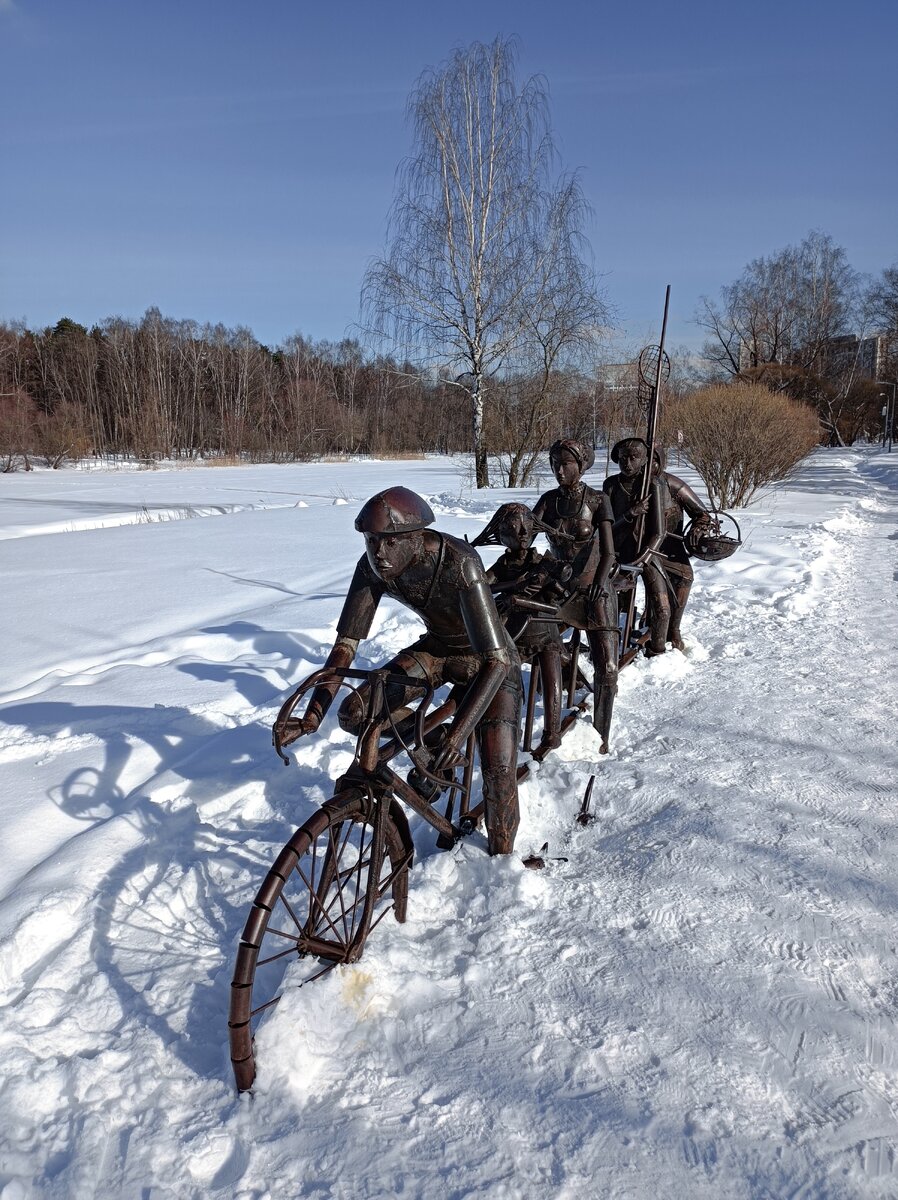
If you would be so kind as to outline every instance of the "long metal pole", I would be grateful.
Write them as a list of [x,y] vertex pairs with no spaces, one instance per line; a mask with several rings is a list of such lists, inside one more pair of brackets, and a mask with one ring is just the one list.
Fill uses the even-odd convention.
[[[648,454],[641,484],[639,498],[644,501],[649,495],[652,479],[654,449],[660,403],[660,393],[664,359],[664,349],[671,287],[668,283],[666,290],[662,325],[655,379],[647,420],[647,436]],[[621,657],[629,651],[629,643],[635,620],[636,598],[636,589],[635,584],[629,596],[621,639],[620,648]],[[646,521],[646,517],[643,513],[638,519],[634,529],[636,550],[638,555],[642,544]]]
[[886,404],[881,411],[884,421],[881,443],[882,449],[890,453],[892,452],[893,435],[896,412],[896,389],[898,389],[898,381],[875,380],[876,385],[890,388],[890,393],[887,398],[885,393],[880,393],[880,397],[886,397]]
[[881,448],[885,450],[886,445],[889,417],[889,413],[891,398],[885,393],[881,393],[881,397],[886,399],[886,403],[881,411],[884,418],[883,425],[881,443]]
[[653,458],[658,422],[658,415],[660,407],[661,387],[664,357],[664,349],[668,317],[671,286],[668,284],[666,288],[664,308],[656,374],[651,403],[649,408],[646,440],[648,444],[648,459],[642,483],[640,499],[645,499],[649,493],[651,482]]

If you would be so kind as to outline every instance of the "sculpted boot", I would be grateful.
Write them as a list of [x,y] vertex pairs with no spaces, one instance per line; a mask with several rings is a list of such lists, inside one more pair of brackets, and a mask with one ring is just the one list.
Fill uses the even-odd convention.
[[608,753],[611,722],[614,702],[617,692],[616,677],[615,682],[611,684],[603,683],[596,688],[594,694],[593,725],[600,738],[600,753]]

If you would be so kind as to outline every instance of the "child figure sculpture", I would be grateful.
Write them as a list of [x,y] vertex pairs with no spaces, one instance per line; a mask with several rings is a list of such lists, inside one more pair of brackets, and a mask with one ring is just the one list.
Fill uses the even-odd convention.
[[608,497],[585,484],[581,476],[594,465],[594,451],[574,438],[555,441],[550,449],[550,462],[559,486],[543,494],[534,508],[534,515],[553,531],[547,534],[552,554],[571,568],[571,577],[567,586],[573,598],[562,609],[562,620],[586,632],[594,669],[594,695],[593,724],[601,739],[601,753],[607,753],[614,700],[617,692],[619,640],[617,598],[609,579],[616,561],[611,527],[614,519]]
[[558,620],[527,609],[520,605],[520,600],[556,605],[567,597],[561,575],[566,574],[557,560],[534,549],[531,544],[538,532],[551,532],[525,504],[508,502],[500,507],[482,532],[473,540],[474,547],[502,544],[506,551],[485,573],[496,598],[497,608],[520,653],[522,660],[536,660],[540,673],[544,707],[543,734],[533,756],[539,760],[559,745],[562,701],[562,643]]
[[655,449],[654,458],[657,476],[665,487],[665,537],[659,549],[659,560],[669,577],[671,588],[670,606],[671,610],[667,638],[675,648],[681,651],[685,649],[680,627],[682,618],[694,579],[694,574],[683,537],[686,514],[697,525],[708,526],[712,516],[692,488],[682,479],[665,469],[661,454]]
[[665,653],[671,612],[667,578],[657,561],[657,552],[665,536],[665,486],[654,472],[649,482],[648,495],[640,500],[648,457],[648,444],[640,437],[628,437],[617,442],[611,451],[611,460],[620,466],[620,472],[605,479],[603,488],[614,519],[613,540],[620,561],[640,566],[646,594],[650,639],[645,651],[648,656]]

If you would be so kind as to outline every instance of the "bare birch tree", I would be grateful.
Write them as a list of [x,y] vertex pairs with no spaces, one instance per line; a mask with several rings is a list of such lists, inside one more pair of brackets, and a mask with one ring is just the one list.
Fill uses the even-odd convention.
[[[551,257],[560,247],[575,254],[578,275],[577,300],[582,300],[580,281],[595,282],[576,250],[585,208],[577,179],[553,180],[554,150],[549,123],[546,83],[538,76],[517,87],[515,42],[498,38],[489,45],[477,43],[456,52],[443,67],[422,73],[408,101],[408,115],[414,131],[415,152],[400,168],[397,191],[389,221],[387,254],[368,268],[362,290],[362,313],[369,330],[421,365],[438,366],[470,397],[476,486],[490,486],[484,428],[484,405],[489,379],[509,364],[520,365],[526,341],[540,330],[541,314],[549,314],[561,274]],[[585,305],[578,328],[597,323],[604,312],[591,287],[592,303]]]

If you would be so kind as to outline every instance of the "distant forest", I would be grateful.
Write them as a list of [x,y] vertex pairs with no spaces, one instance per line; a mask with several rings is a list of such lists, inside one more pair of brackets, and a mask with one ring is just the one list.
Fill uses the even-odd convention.
[[[451,380],[425,373],[412,364],[367,354],[355,340],[315,343],[297,334],[273,350],[258,342],[249,330],[168,318],[151,308],[139,322],[111,317],[90,330],[66,317],[41,332],[10,323],[0,325],[0,469],[38,457],[54,467],[66,459],[127,455],[145,459],[225,456],[260,461],[287,461],[359,453],[378,455],[463,452],[471,449],[470,406],[467,396]],[[506,450],[513,459],[512,432],[521,425],[522,411],[540,381],[506,379],[492,388],[488,434],[491,452]],[[564,373],[552,378],[552,420],[560,429],[592,431],[594,383]],[[532,439],[540,443],[545,430],[532,429]]]

